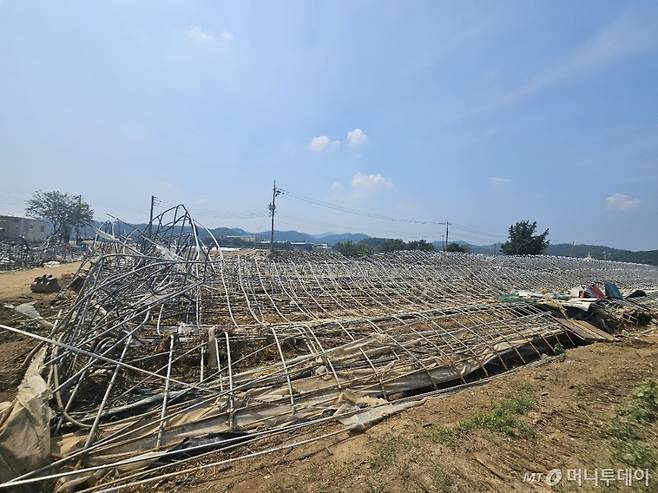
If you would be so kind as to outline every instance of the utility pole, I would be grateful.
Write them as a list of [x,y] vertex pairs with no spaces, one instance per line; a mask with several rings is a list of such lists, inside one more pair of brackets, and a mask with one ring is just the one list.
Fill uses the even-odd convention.
[[151,197],[149,221],[148,232],[150,238],[152,234],[152,225],[153,219],[154,207],[156,198],[153,194]]
[[445,247],[444,251],[448,252],[447,251],[447,249],[449,242],[449,224],[450,224],[447,219],[446,221],[446,225],[445,242]]
[[270,246],[271,252],[274,252],[274,235],[275,219],[276,203],[275,201],[277,196],[281,194],[281,190],[276,187],[276,181],[274,180],[272,191],[272,202],[268,205],[271,217],[271,233]]
[[80,245],[80,230],[81,208],[81,195],[82,194],[78,195],[77,209],[76,226],[76,245]]

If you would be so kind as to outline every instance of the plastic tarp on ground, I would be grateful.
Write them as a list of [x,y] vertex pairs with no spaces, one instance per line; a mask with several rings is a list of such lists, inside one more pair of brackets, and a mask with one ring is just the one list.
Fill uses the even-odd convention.
[[[51,417],[51,411],[47,404],[51,394],[49,387],[40,374],[43,367],[46,350],[42,349],[35,357],[29,367],[18,389],[18,393],[13,401],[0,403],[0,482],[7,481],[17,476],[36,469],[50,463],[51,457],[51,441],[49,424]],[[34,491],[33,486],[22,489],[15,487],[13,491]]]

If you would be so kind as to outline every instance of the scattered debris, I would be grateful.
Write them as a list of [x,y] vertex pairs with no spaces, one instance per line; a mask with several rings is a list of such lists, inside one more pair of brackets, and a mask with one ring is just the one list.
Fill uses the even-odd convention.
[[0,240],[0,270],[28,269],[45,265],[50,266],[58,265],[63,262],[70,262],[80,260],[88,252],[86,248],[79,249],[64,242],[59,241],[57,237],[52,236],[47,238],[45,242],[36,244],[29,244],[24,239],[20,238],[13,240]]
[[634,298],[643,297],[647,296],[647,292],[641,289],[635,289],[631,291],[629,291],[631,292],[624,297],[627,299]]
[[31,291],[37,293],[51,293],[59,291],[61,289],[57,279],[50,274],[45,275],[41,276],[34,279],[30,286]]

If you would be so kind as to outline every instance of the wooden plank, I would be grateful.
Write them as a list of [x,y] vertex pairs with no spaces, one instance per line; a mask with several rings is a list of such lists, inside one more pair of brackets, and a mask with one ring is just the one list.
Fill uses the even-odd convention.
[[559,322],[582,339],[589,342],[601,341],[612,342],[616,340],[615,337],[585,321],[566,319],[557,319]]

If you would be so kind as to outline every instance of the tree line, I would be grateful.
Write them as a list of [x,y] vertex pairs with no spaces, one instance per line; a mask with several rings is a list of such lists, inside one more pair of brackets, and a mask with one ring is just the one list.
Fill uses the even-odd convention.
[[[522,220],[510,226],[508,230],[508,241],[501,245],[501,251],[507,255],[537,255],[543,253],[549,245],[549,229],[540,234],[535,234],[537,229],[537,223],[526,220]],[[426,240],[418,240],[406,242],[400,239],[374,238],[368,238],[355,243],[351,241],[340,242],[334,245],[334,249],[346,256],[354,257],[370,255],[375,253],[410,250],[435,251],[434,245]],[[469,253],[468,246],[457,243],[449,243],[445,249],[449,252]]]
[[375,253],[396,251],[405,250],[433,251],[435,246],[425,240],[417,240],[406,242],[400,239],[374,238],[368,238],[355,243],[350,240],[336,243],[333,248],[345,256],[355,257],[369,255]]

